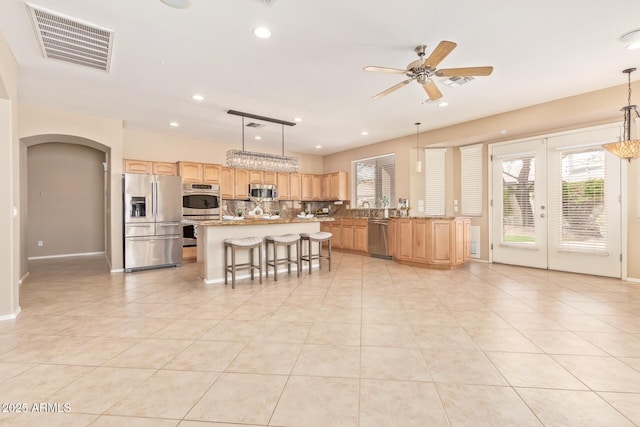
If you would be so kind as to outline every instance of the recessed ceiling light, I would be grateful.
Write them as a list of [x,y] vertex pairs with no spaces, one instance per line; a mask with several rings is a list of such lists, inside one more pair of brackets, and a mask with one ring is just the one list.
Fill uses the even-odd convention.
[[503,135],[507,134],[507,130],[505,129],[503,129],[499,132]]
[[446,101],[442,101],[437,105],[440,107],[445,107],[449,105],[450,104]]
[[264,39],[271,37],[271,32],[268,28],[264,27],[256,27],[253,32],[256,37]]
[[177,127],[180,126],[178,122],[172,121],[173,122],[169,122],[169,126],[173,127]]
[[204,100],[204,96],[199,94],[194,94],[193,96],[192,94],[192,99],[199,102]]
[[299,122],[303,121],[302,120],[302,118],[300,117],[296,117],[295,116],[294,121]]
[[162,2],[163,3],[171,7],[181,9],[185,9],[191,6],[191,0],[161,0]]
[[368,135],[368,132],[366,131],[363,131],[362,130],[361,135],[365,136]]
[[260,136],[255,136],[254,139],[256,140],[260,140],[263,138]]
[[320,145],[316,145],[315,148],[318,149],[322,149],[322,146]]
[[627,44],[627,49],[632,50],[640,48],[640,30],[635,30],[621,36],[620,39],[621,42]]

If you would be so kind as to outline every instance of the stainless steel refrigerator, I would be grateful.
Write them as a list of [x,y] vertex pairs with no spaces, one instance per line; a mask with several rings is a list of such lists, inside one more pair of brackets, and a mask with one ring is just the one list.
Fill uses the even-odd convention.
[[123,174],[124,237],[124,265],[125,271],[173,266],[179,266],[182,262],[182,193],[181,178],[176,176],[130,174]]

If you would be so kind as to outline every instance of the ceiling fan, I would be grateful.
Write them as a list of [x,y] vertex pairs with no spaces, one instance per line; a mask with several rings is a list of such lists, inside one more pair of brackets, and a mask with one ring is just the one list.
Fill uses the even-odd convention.
[[421,84],[430,100],[434,101],[443,97],[443,95],[438,87],[432,77],[473,76],[487,76],[491,74],[493,70],[492,66],[437,69],[437,65],[458,45],[450,41],[441,41],[429,57],[425,59],[427,45],[416,46],[415,51],[419,58],[410,63],[405,69],[371,66],[364,67],[364,71],[380,72],[396,74],[404,74],[409,78],[381,92],[373,97],[373,99],[378,99],[393,92],[414,80]]

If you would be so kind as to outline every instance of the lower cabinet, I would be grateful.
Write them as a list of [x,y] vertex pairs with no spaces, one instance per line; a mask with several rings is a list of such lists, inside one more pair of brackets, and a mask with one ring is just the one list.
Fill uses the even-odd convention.
[[469,248],[470,218],[459,217],[450,219],[414,218],[397,218],[391,220],[390,231],[390,237],[391,255],[396,261],[409,263],[413,265],[437,268],[448,268],[461,265],[470,259]]
[[332,232],[332,249],[341,249],[347,251],[354,251],[368,253],[368,220],[360,218],[337,218],[330,222],[323,222],[320,226],[321,231]]

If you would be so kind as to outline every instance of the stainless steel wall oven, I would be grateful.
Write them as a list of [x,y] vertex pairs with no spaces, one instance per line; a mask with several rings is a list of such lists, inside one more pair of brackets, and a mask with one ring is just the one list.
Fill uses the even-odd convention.
[[197,246],[198,225],[200,222],[220,219],[220,188],[219,184],[183,183],[182,196],[183,232],[183,246]]

